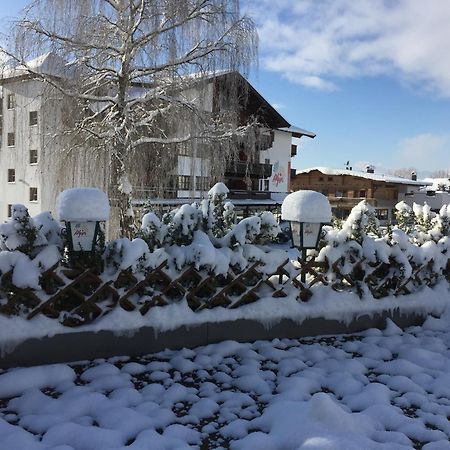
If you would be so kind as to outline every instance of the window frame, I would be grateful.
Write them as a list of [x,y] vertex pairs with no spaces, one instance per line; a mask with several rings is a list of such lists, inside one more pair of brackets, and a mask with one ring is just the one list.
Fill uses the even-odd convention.
[[7,95],[7,110],[14,110],[16,106],[15,95],[16,94],[10,93],[8,94]]
[[16,176],[15,169],[13,168],[8,168],[7,171],[7,179],[9,184],[13,184],[16,183]]
[[[29,152],[29,164],[32,165],[37,165],[38,163],[39,158],[38,157],[38,150],[36,149],[30,149]],[[32,161],[32,152],[35,152],[36,160],[34,161]]]
[[[39,121],[39,117],[38,112],[37,110],[32,110],[34,111],[29,111],[29,125],[30,127],[34,127],[38,126]],[[32,123],[32,117],[34,118],[35,116],[35,122]]]
[[189,175],[177,175],[177,190],[191,191],[192,189],[192,177]]
[[[15,132],[8,132],[7,135],[7,147],[15,147]],[[12,136],[12,145],[10,142],[10,136]]]
[[[38,188],[36,187],[30,187],[29,190],[29,202],[35,203],[38,202]],[[34,194],[36,195],[31,195]]]

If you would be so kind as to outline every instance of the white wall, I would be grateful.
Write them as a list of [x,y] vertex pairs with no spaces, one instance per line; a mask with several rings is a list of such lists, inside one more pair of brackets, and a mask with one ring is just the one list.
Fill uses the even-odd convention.
[[[41,136],[40,129],[42,121],[40,111],[42,84],[36,81],[21,82],[16,81],[7,83],[3,87],[3,129],[2,144],[0,148],[0,222],[7,220],[7,209],[9,204],[22,203],[28,208],[31,215],[37,214],[42,210],[41,199],[42,191],[41,187],[39,163],[32,166],[29,161],[29,153],[31,149],[38,150],[38,162],[41,149]],[[29,126],[29,111],[38,111],[38,126]],[[29,202],[29,187],[38,187],[38,202]],[[7,110],[7,98],[10,93],[15,94],[15,109]],[[15,145],[8,148],[7,135],[11,132],[15,132]],[[8,169],[15,169],[15,183],[8,183]]]
[[290,168],[291,154],[292,137],[291,133],[277,130],[274,130],[274,140],[271,148],[265,151],[260,152],[260,162],[264,163],[266,159],[270,159],[270,164],[272,164],[272,173],[269,179],[269,191],[274,192],[288,192],[289,187],[288,185],[290,173],[289,172]]

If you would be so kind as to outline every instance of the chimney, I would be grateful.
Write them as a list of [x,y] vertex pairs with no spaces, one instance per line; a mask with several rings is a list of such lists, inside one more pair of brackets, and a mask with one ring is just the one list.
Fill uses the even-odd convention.
[[372,165],[367,165],[366,168],[366,172],[369,173],[373,174],[374,172],[374,166]]
[[417,174],[414,170],[412,173],[411,171],[411,180],[413,181],[417,181]]

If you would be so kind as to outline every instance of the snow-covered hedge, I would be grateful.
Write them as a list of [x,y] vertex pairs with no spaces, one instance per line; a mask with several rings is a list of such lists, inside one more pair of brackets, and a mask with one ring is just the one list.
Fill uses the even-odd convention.
[[31,218],[26,207],[20,204],[14,204],[12,208],[12,216],[8,221],[0,225],[0,276],[11,272],[10,281],[14,287],[39,289],[39,279],[42,272],[58,264],[61,259],[60,249],[62,249],[61,228],[48,211]]
[[373,208],[363,200],[353,210],[341,227],[327,227],[323,245],[316,260],[324,263],[326,279],[337,290],[347,289],[355,290],[361,297],[369,291],[373,296],[378,297],[394,294],[410,293],[425,285],[432,286],[445,276],[450,277],[450,206],[444,206],[437,215],[431,211],[428,205],[421,206],[416,204],[411,208],[403,202],[396,205],[398,225],[380,228]]
[[[244,271],[257,261],[261,276],[272,273],[289,258],[287,252],[268,245],[281,231],[272,213],[265,212],[237,221],[232,203],[227,201],[227,188],[219,183],[209,193],[208,198],[198,203],[183,205],[161,217],[150,211],[143,216],[141,229],[134,239],[122,238],[108,242],[101,256],[104,264],[103,280],[115,280],[123,270],[140,279],[163,263],[168,277],[175,280],[186,267],[194,267],[205,275],[218,275],[226,277],[230,270]],[[396,206],[398,225],[380,228],[372,206],[363,201],[355,207],[346,221],[339,225],[325,227],[321,247],[316,256],[315,278],[331,286],[334,290],[355,292],[361,297],[372,296],[376,298],[413,292],[425,286],[432,286],[445,277],[450,281],[450,206],[445,206],[436,215],[427,205],[410,207],[402,202]],[[24,205],[13,205],[12,218],[0,226],[0,303],[15,290],[27,288],[39,290],[42,273],[61,262],[65,265],[65,245],[60,226],[47,211],[31,219]],[[298,276],[298,271],[292,263],[285,266],[291,278]]]
[[[222,183],[217,183],[208,193],[208,197],[199,203],[185,204],[159,217],[151,210],[143,216],[141,229],[135,240],[121,239],[108,243],[105,255],[107,270],[113,272],[118,269],[124,269],[124,260],[132,270],[153,268],[165,259],[169,267],[175,271],[181,271],[186,265],[192,265],[197,269],[204,269],[219,274],[226,274],[231,266],[237,266],[242,270],[251,263],[259,261],[264,269],[267,265],[267,273],[286,259],[285,252],[270,249],[265,246],[276,238],[281,231],[272,213],[266,211],[244,219],[237,222],[233,204],[227,200],[228,188]],[[135,257],[134,262],[130,263],[129,257],[132,253]]]

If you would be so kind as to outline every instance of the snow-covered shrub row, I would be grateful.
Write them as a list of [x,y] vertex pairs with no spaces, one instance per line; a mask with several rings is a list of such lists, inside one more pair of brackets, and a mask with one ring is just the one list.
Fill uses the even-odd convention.
[[432,213],[428,205],[421,206],[416,204],[411,208],[403,202],[396,205],[398,225],[380,228],[374,209],[365,200],[354,207],[348,218],[338,227],[327,227],[324,239],[324,244],[319,253],[317,260],[325,263],[326,278],[337,289],[355,289],[361,297],[369,290],[375,296],[380,296],[411,292],[424,285],[432,285],[444,276],[450,277],[450,206],[444,206],[438,214]]
[[42,272],[57,264],[61,258],[62,243],[60,226],[47,211],[31,218],[26,207],[20,204],[14,204],[12,208],[12,216],[8,221],[0,225],[0,276],[12,271],[11,282],[15,287],[39,289],[39,279]]
[[237,266],[243,269],[250,263],[257,261],[262,263],[262,271],[269,272],[286,259],[286,252],[272,251],[263,246],[275,239],[281,231],[272,213],[266,211],[236,222],[236,217],[233,204],[227,200],[228,188],[222,183],[217,183],[208,193],[208,197],[199,203],[186,204],[165,214],[160,218],[153,212],[148,212],[142,219],[142,225],[137,237],[131,241],[124,238],[109,242],[105,252],[106,269],[111,272],[131,267],[133,271],[142,271],[148,268],[153,268],[167,259],[169,267],[176,271],[181,271],[186,265],[192,265],[197,269],[205,269],[218,274],[226,274],[231,266]]

